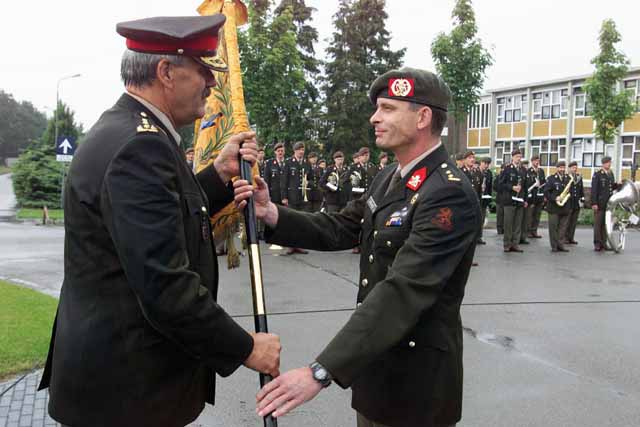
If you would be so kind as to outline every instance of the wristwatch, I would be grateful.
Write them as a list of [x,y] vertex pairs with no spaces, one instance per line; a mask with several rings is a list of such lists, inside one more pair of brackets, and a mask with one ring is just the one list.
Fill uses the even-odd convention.
[[328,371],[319,363],[315,361],[309,365],[312,372],[313,378],[321,384],[323,388],[328,387],[332,382],[332,378]]

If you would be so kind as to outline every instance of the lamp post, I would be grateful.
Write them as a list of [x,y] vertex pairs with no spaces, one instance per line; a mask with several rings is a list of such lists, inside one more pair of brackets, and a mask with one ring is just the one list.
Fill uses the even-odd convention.
[[[56,89],[56,103],[54,109],[54,147],[57,148],[58,136],[58,129],[57,112],[59,101],[59,93],[60,83],[65,80],[79,77],[82,75],[78,73],[71,75],[65,76],[58,79]],[[64,184],[65,172],[66,168],[63,163],[61,178],[61,209],[64,209]]]

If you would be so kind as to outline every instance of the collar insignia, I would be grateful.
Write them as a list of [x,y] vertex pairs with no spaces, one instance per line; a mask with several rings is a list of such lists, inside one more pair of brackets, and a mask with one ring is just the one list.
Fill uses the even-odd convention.
[[410,189],[414,191],[418,190],[426,178],[427,176],[427,167],[423,167],[416,171],[410,178],[406,185]]

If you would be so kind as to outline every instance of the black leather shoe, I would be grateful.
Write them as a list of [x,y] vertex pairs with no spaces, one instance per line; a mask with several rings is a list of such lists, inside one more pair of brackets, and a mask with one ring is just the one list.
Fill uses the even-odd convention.
[[578,245],[578,242],[574,240],[570,240],[572,241],[568,241],[567,244],[576,245]]
[[527,245],[531,243],[525,240],[523,241],[522,239],[519,243],[519,244],[523,244]]
[[481,239],[480,238],[477,242],[477,244],[484,245],[486,245],[486,241],[485,241]]
[[523,250],[516,246],[512,246],[510,250],[512,252],[521,253],[525,252]]
[[560,252],[570,252],[569,250],[563,247],[559,247],[558,250]]

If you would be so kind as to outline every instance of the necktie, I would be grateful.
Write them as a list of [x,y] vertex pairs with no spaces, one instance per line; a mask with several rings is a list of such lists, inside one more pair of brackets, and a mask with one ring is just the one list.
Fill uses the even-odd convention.
[[388,187],[385,193],[385,197],[389,192],[401,179],[401,174],[399,168],[393,175],[390,182]]

